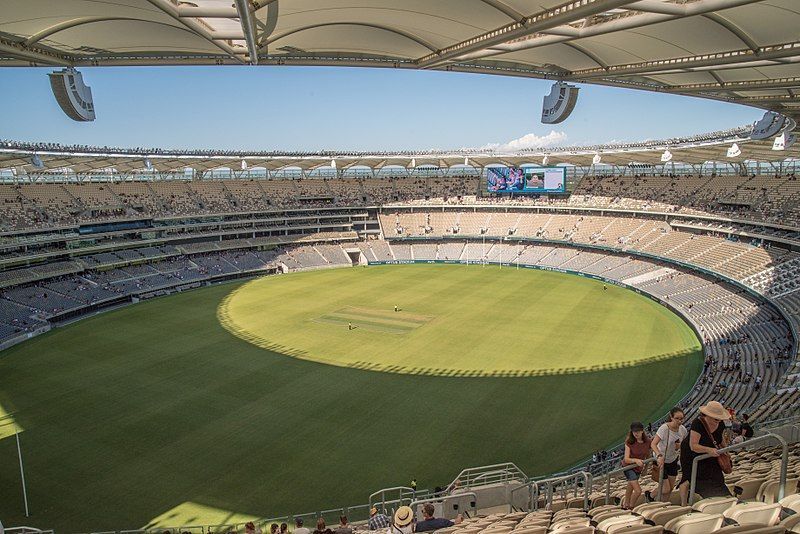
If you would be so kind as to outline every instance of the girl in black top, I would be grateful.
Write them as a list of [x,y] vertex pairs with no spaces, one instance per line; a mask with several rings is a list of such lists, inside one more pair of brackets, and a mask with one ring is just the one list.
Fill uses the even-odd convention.
[[691,424],[689,438],[681,443],[680,462],[682,472],[681,479],[678,485],[681,495],[681,499],[683,506],[687,504],[694,460],[697,456],[708,454],[713,456],[698,462],[695,492],[705,498],[721,496],[730,496],[730,492],[725,484],[724,475],[717,460],[719,453],[714,444],[715,440],[721,449],[727,445],[723,440],[723,433],[725,428],[723,421],[730,419],[730,413],[719,402],[713,401],[700,408],[701,414]]

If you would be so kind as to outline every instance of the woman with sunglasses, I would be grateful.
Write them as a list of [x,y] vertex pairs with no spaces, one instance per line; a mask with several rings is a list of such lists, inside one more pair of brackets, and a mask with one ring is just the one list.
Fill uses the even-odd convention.
[[682,442],[680,455],[681,477],[678,487],[680,491],[682,505],[686,505],[688,501],[694,458],[708,453],[712,457],[698,461],[695,492],[705,498],[731,495],[725,483],[724,474],[717,458],[720,454],[718,450],[728,445],[722,440],[725,426],[722,422],[730,419],[730,413],[718,401],[711,401],[699,408],[700,414],[692,423],[689,434],[689,439]]
[[674,487],[679,468],[679,457],[682,443],[689,433],[683,425],[685,416],[682,408],[676,407],[670,410],[668,421],[659,427],[651,443],[651,448],[656,456],[659,469],[663,469],[663,476],[661,500],[669,503],[671,493]]

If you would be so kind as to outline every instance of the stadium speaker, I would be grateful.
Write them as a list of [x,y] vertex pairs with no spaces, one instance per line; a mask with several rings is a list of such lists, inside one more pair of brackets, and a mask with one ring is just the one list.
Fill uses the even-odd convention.
[[592,163],[593,165],[597,165],[600,164],[602,158],[601,158],[600,154],[595,154],[593,158]]
[[91,90],[83,81],[82,74],[73,68],[67,68],[60,71],[55,71],[49,74],[51,88],[58,104],[67,116],[76,121],[95,121],[95,112]]
[[796,135],[784,131],[780,135],[776,137],[773,143],[772,150],[777,151],[782,151],[790,148],[795,143],[796,139]]
[[782,130],[788,126],[786,117],[776,112],[771,111],[767,111],[760,120],[755,123],[749,137],[754,140],[763,140],[778,134]]
[[247,170],[248,166],[247,161],[243,159],[241,161],[241,170]]
[[153,166],[151,161],[149,158],[145,158],[144,161],[144,165],[146,170],[150,171],[153,170]]
[[547,155],[545,155],[542,159],[542,166],[546,166],[548,163],[549,159]]
[[336,169],[337,167],[336,161],[333,159],[331,159],[330,166],[332,169]]
[[562,122],[568,118],[572,112],[577,102],[579,88],[575,86],[562,82],[556,82],[553,85],[549,94],[545,96],[543,102],[541,122],[547,124],[554,124]]
[[728,148],[727,153],[727,157],[730,158],[735,158],[741,155],[741,150],[738,145],[737,143],[734,143]]
[[469,161],[468,157],[465,157],[464,162],[464,166],[468,166],[469,165]]
[[31,162],[32,166],[37,169],[43,169],[45,166],[41,158],[38,154],[34,154],[31,158],[30,162]]
[[411,162],[411,166],[412,168],[416,168],[416,162],[415,158],[412,158]]
[[661,162],[666,163],[671,161],[673,157],[672,153],[667,148],[662,155],[661,158]]

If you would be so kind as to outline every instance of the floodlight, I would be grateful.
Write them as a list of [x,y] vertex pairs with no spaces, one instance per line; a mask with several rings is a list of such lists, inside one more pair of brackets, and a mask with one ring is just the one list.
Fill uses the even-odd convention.
[[593,165],[596,165],[600,163],[601,162],[601,158],[600,154],[595,154],[592,161]]
[[661,158],[661,162],[665,163],[671,161],[673,157],[672,153],[667,148],[662,155]]
[[735,158],[741,155],[741,151],[737,143],[733,143],[729,148],[727,151],[727,157],[730,158]]

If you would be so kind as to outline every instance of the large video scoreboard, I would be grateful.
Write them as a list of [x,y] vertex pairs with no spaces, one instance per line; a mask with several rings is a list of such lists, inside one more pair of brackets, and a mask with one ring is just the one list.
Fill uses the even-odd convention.
[[527,194],[537,194],[562,193],[566,192],[566,167],[488,167],[487,172],[487,183],[488,191],[492,193]]

